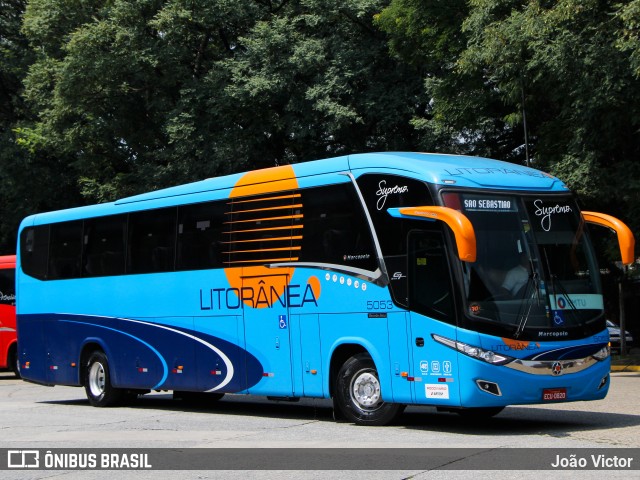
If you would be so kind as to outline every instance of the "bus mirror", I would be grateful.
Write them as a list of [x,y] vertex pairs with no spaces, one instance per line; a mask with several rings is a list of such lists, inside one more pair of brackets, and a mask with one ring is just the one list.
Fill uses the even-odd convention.
[[623,264],[628,265],[633,263],[635,259],[634,254],[635,240],[633,234],[627,225],[618,219],[609,215],[595,212],[583,211],[582,216],[585,222],[606,227],[616,232],[620,249],[622,262]]
[[419,206],[415,207],[391,208],[387,210],[390,215],[399,218],[417,218],[430,221],[441,221],[447,224],[454,234],[460,260],[467,262],[476,262],[476,240],[474,228],[469,219],[459,211],[448,207],[436,206]]

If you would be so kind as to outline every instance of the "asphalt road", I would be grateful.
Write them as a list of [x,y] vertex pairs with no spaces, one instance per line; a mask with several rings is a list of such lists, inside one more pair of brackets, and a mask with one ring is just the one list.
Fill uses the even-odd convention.
[[[640,373],[612,373],[612,382],[609,397],[600,401],[545,405],[509,407],[489,421],[474,423],[455,414],[441,413],[432,408],[409,407],[395,425],[384,427],[365,427],[333,422],[331,403],[325,400],[303,400],[298,403],[272,402],[264,398],[229,395],[213,405],[205,408],[176,401],[167,393],[153,393],[140,398],[130,406],[105,409],[90,407],[82,389],[70,387],[44,387],[17,380],[8,373],[0,373],[0,448],[23,449],[92,448],[310,448],[533,448],[640,448]],[[358,478],[358,472],[254,472],[248,477],[245,472],[189,471],[179,474],[180,478]],[[114,472],[11,471],[0,473],[0,478],[114,478]],[[465,472],[403,471],[398,471],[368,472],[365,478],[465,478]],[[158,478],[159,472],[119,472],[117,478]],[[579,472],[579,478],[602,478],[602,471]],[[514,478],[513,471],[492,473],[490,478]],[[528,471],[519,473],[517,478],[539,478],[541,473]],[[608,477],[629,478],[629,472],[606,472]],[[553,478],[574,478],[571,472],[553,472]]]

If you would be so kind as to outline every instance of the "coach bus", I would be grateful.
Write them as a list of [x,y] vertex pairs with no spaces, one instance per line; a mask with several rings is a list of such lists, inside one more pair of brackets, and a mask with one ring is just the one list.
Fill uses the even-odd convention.
[[19,371],[17,363],[17,351],[15,287],[15,273],[16,255],[5,255],[0,257],[0,369],[13,371],[19,378]]
[[258,395],[277,399],[332,398],[336,414],[359,425],[389,424],[407,405],[427,405],[466,415],[493,416],[509,405],[602,399],[609,388],[610,354],[599,274],[586,223],[602,224],[617,232],[623,262],[633,262],[634,239],[628,227],[611,216],[579,210],[576,200],[560,180],[540,171],[494,160],[452,155],[409,153],[380,153],[353,155],[226,176],[147,193],[109,203],[29,216],[19,230],[18,283],[18,337],[22,378],[43,385],[83,386],[90,403],[101,408],[150,391],[173,391],[176,397],[200,396],[215,401],[227,393]]

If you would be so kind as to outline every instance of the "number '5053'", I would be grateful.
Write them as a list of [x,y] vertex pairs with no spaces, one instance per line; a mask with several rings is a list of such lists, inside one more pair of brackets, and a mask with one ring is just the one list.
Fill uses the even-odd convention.
[[373,300],[369,300],[368,302],[367,300],[367,309],[370,310],[391,310],[393,307],[393,302],[390,300],[383,300],[377,301]]

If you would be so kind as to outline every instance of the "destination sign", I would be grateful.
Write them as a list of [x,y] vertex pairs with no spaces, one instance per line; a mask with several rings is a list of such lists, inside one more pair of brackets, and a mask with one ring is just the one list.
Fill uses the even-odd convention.
[[481,211],[504,212],[517,212],[517,205],[513,198],[507,197],[493,197],[470,196],[464,195],[462,204],[465,211]]

